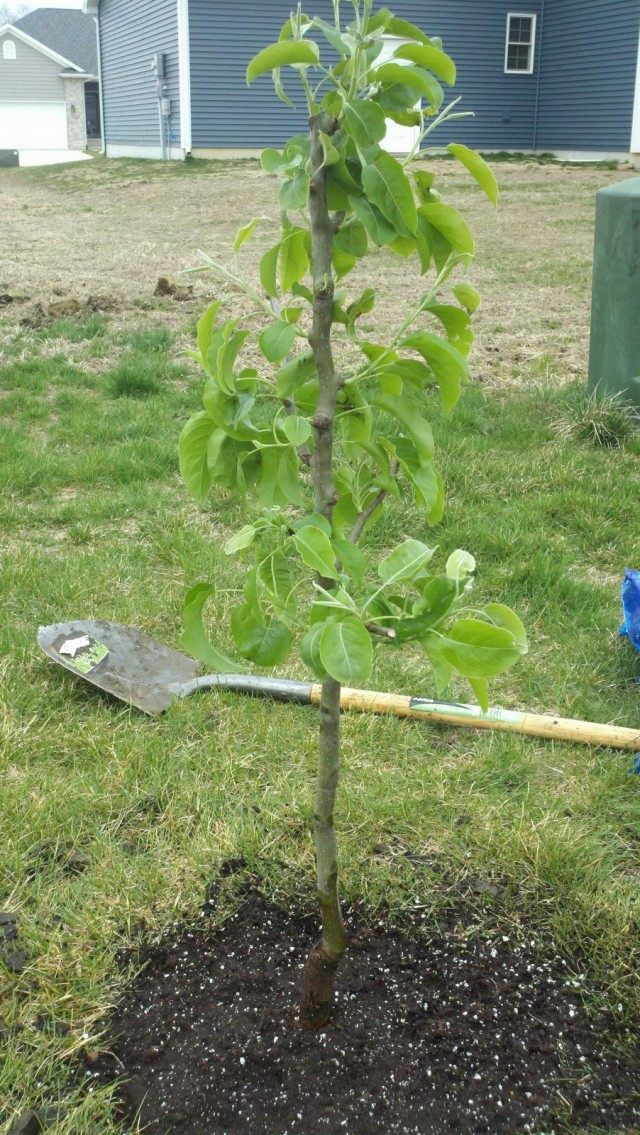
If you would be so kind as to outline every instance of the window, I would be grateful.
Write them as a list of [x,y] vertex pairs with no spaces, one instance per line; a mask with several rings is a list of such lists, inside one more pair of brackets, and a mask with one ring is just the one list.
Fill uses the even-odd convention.
[[3,59],[8,60],[16,60],[16,46],[14,41],[8,39],[3,42]]
[[536,14],[512,12],[507,15],[507,31],[505,57],[505,73],[522,74],[532,74],[534,62],[536,23]]

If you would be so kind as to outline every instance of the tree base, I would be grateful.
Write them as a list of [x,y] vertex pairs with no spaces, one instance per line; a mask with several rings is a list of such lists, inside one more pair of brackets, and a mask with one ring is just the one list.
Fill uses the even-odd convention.
[[325,1027],[332,1020],[334,1005],[334,987],[335,977],[343,957],[328,954],[319,940],[312,949],[309,956],[302,989],[299,1022],[301,1028],[315,1030]]

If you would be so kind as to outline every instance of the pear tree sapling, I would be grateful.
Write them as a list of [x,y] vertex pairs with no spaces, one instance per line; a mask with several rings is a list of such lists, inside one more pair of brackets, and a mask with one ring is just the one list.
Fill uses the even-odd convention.
[[[460,548],[446,558],[430,543],[409,535],[378,562],[362,537],[394,502],[411,496],[429,525],[439,522],[445,502],[427,410],[437,393],[446,412],[452,411],[467,380],[472,318],[480,296],[460,275],[473,258],[474,239],[460,212],[445,201],[428,162],[427,138],[438,127],[438,138],[461,117],[457,100],[446,102],[443,87],[455,84],[456,68],[439,41],[386,9],[372,12],[372,0],[351,0],[345,26],[336,0],[333,23],[296,11],[284,24],[279,39],[252,59],[246,73],[250,84],[270,72],[279,98],[290,104],[291,79],[298,80],[308,113],[308,131],[261,155],[263,170],[279,177],[280,232],[258,263],[259,284],[240,280],[228,267],[210,261],[210,266],[245,292],[242,311],[229,314],[217,299],[199,320],[195,356],[206,374],[202,409],[185,424],[179,443],[181,471],[188,490],[202,504],[216,485],[245,495],[247,522],[228,540],[226,552],[241,559],[244,588],[229,623],[237,654],[260,668],[282,665],[292,649],[292,631],[303,631],[299,649],[305,664],[322,685],[314,829],[321,935],[310,954],[301,996],[300,1023],[309,1028],[323,1027],[332,1015],[335,976],[347,945],[340,904],[334,810],[339,777],[341,685],[356,686],[368,680],[377,651],[407,645],[429,664],[439,694],[445,691],[455,671],[468,680],[481,707],[488,708],[488,682],[517,661],[527,648],[523,624],[507,606],[492,602],[479,609],[470,603],[469,588],[476,561]],[[347,277],[370,250],[389,250],[415,268],[415,291],[401,324],[379,341],[360,332],[359,320],[375,308],[376,289],[349,292]],[[213,587],[201,582],[186,595],[184,644],[205,663],[222,671],[239,667],[207,638],[202,610]],[[498,186],[482,157],[454,140],[448,148],[495,205]],[[383,147],[389,121],[414,128],[415,141],[406,158],[395,157]],[[256,339],[265,366],[241,366],[243,347]],[[238,230],[235,249],[255,235],[258,217]],[[378,61],[388,36],[398,40],[390,60]]]

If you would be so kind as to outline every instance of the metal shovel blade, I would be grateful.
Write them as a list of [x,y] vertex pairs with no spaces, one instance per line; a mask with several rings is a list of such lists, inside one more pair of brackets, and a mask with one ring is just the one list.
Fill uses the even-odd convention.
[[178,695],[174,687],[194,680],[202,668],[198,662],[155,640],[137,629],[110,622],[78,620],[39,628],[38,643],[48,657],[98,688],[151,715],[165,711]]

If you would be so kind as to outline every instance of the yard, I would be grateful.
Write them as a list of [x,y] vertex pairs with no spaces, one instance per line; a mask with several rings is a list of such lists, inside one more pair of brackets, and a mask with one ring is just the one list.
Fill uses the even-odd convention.
[[[5,1133],[26,1108],[54,1108],[60,1135],[111,1135],[122,1130],[111,1092],[89,1076],[105,1046],[104,1019],[136,967],[136,951],[172,925],[195,919],[222,862],[240,860],[267,902],[293,907],[312,892],[311,794],[316,734],[311,710],[212,694],[190,699],[153,720],[98,695],[39,656],[37,626],[82,616],[131,624],[177,646],[183,593],[201,578],[216,583],[215,617],[222,627],[242,582],[221,550],[226,533],[242,523],[239,506],[222,490],[204,512],[191,502],[177,474],[176,444],[181,425],[199,405],[202,377],[187,356],[199,311],[222,288],[211,274],[179,275],[198,263],[198,250],[248,273],[278,225],[275,187],[254,162],[162,164],[97,159],[75,167],[0,171],[0,206],[6,238],[0,248],[0,379],[2,579],[0,734],[2,739],[0,909],[17,914],[17,937],[0,944],[0,1129]],[[407,501],[367,537],[381,551],[407,534],[472,551],[478,562],[478,594],[510,603],[528,626],[531,653],[491,690],[495,704],[638,726],[637,656],[619,635],[619,582],[626,566],[640,566],[640,507],[637,436],[618,449],[561,438],[556,426],[576,414],[586,368],[595,191],[629,171],[519,160],[495,164],[503,195],[497,214],[454,164],[442,162],[440,174],[477,235],[477,261],[469,278],[482,292],[471,384],[453,415],[431,414],[448,496],[444,519],[434,537]],[[640,803],[628,753],[355,715],[344,718],[344,777],[339,813],[345,898],[393,920],[413,919],[465,941],[512,943],[543,968],[561,954],[576,1013],[606,1023],[608,1057],[618,1061],[609,1079],[587,1061],[580,1098],[560,1088],[521,1124],[476,1126],[460,1101],[454,1131],[638,1132],[631,1057],[638,1026]],[[381,334],[407,304],[414,283],[403,262],[384,252],[371,257],[359,278],[383,288],[370,328]],[[422,662],[410,653],[381,655],[375,688],[432,697],[433,686]],[[230,247],[238,225],[265,216],[257,238],[234,256]],[[223,889],[223,912],[239,900],[233,875]],[[297,965],[306,953],[294,931]]]

